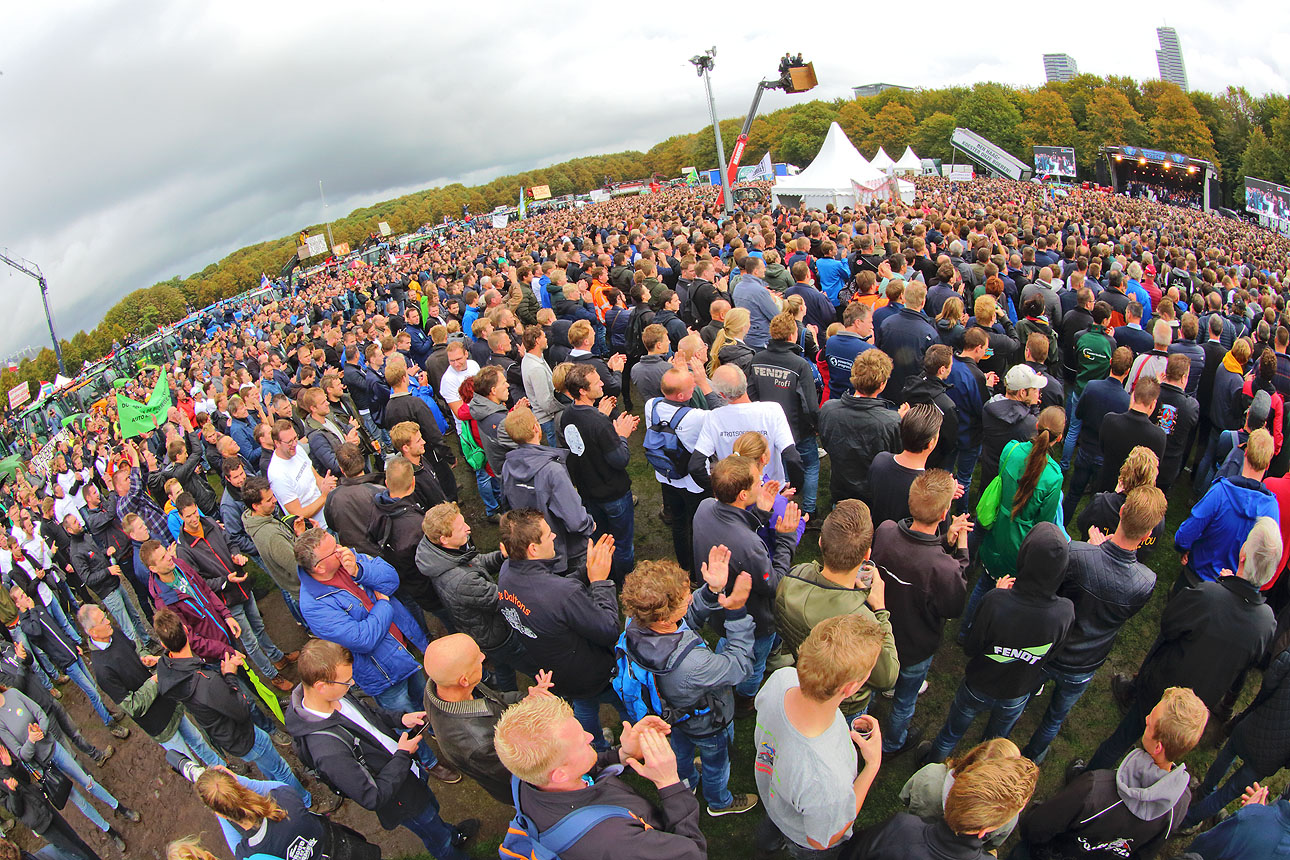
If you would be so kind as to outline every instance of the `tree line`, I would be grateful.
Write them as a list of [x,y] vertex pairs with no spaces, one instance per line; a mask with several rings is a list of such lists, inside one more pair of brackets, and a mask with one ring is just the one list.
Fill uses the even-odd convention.
[[[1224,93],[1184,92],[1171,83],[1081,74],[1069,81],[1035,88],[1015,88],[996,83],[907,91],[890,89],[869,98],[807,101],[759,116],[751,127],[745,162],[754,163],[768,150],[774,160],[805,166],[814,156],[834,120],[867,158],[881,147],[897,159],[908,144],[923,158],[951,159],[950,134],[956,126],[969,127],[1028,163],[1034,145],[1073,146],[1082,176],[1091,176],[1099,148],[1106,143],[1145,146],[1206,158],[1218,167],[1226,204],[1244,205],[1243,179],[1247,175],[1290,186],[1290,104],[1284,95],[1253,96],[1243,88],[1229,87]],[[330,224],[335,241],[357,245],[385,221],[396,234],[461,216],[463,204],[474,214],[517,203],[520,186],[549,185],[554,196],[591,191],[609,180],[641,179],[656,173],[676,177],[683,167],[714,168],[717,164],[715,139],[707,126],[666,139],[645,152],[633,151],[579,158],[470,187],[458,184],[424,190],[359,209]],[[108,311],[99,325],[60,342],[69,374],[112,351],[113,344],[144,336],[185,316],[188,307],[198,308],[257,286],[262,271],[273,276],[295,252],[295,234],[239,249],[187,278],[178,277],[130,292]],[[0,372],[0,391],[23,381],[34,384],[53,379],[58,365],[48,347],[13,370]],[[742,117],[720,123],[728,159],[742,124]],[[311,234],[325,229],[321,224],[304,228]]]

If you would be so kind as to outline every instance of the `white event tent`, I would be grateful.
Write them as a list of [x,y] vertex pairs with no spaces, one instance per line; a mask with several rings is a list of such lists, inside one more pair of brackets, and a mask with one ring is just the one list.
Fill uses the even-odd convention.
[[850,141],[835,121],[830,126],[823,144],[812,163],[795,176],[778,176],[772,192],[775,202],[794,207],[803,204],[809,207],[823,207],[831,203],[840,209],[870,203],[874,197],[884,197],[888,194],[889,178],[869,164]]
[[895,163],[881,146],[871,161],[872,166],[883,173],[889,173],[895,165]]
[[897,174],[913,174],[918,175],[922,173],[922,169],[921,160],[914,152],[911,147],[907,146],[902,156],[894,165],[894,172]]

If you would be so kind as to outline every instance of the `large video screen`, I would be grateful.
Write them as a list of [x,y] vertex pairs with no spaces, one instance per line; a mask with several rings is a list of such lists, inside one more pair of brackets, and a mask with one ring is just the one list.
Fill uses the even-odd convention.
[[1290,218],[1290,189],[1276,184],[1250,177],[1245,177],[1246,211],[1270,217],[1286,220]]
[[1037,177],[1047,175],[1073,178],[1077,177],[1075,152],[1072,147],[1033,146],[1035,173]]

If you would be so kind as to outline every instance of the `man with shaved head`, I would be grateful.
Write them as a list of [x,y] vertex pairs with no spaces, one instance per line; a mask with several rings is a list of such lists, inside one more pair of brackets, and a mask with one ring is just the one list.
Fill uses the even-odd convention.
[[[513,802],[510,784],[510,774],[498,759],[493,742],[494,730],[503,710],[527,696],[518,692],[497,692],[481,683],[485,654],[468,634],[455,633],[431,641],[425,650],[424,666],[431,683],[424,692],[424,709],[443,757],[455,768],[473,779],[500,803],[508,805]],[[550,696],[550,672],[539,672],[537,682],[528,690],[527,697]]]

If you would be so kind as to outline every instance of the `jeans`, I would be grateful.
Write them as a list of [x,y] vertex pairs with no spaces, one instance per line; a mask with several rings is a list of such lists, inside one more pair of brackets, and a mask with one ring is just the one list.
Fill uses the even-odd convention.
[[297,600],[287,590],[280,588],[280,592],[284,602],[295,621],[307,630],[308,626],[304,619]]
[[675,556],[679,565],[685,570],[693,573],[701,568],[702,560],[699,567],[694,566],[693,552],[692,523],[700,502],[704,499],[706,494],[692,492],[665,483],[660,485],[663,503],[672,516],[671,529]]
[[1220,780],[1228,773],[1238,755],[1230,738],[1217,754],[1205,777],[1181,826],[1189,827],[1217,814],[1233,800],[1241,796],[1245,789],[1254,782],[1265,779],[1268,775],[1260,772],[1245,761],[1220,788],[1216,789]]
[[493,676],[491,686],[496,690],[504,692],[512,692],[517,690],[516,669],[526,669],[526,652],[518,634],[513,631],[502,645],[484,650],[491,665]]
[[243,603],[227,607],[241,629],[240,641],[246,653],[261,675],[270,680],[277,678],[279,673],[272,663],[282,660],[284,655],[268,636],[255,599],[252,597]]
[[675,728],[668,736],[676,758],[679,776],[688,787],[693,787],[698,776],[695,772],[693,761],[694,753],[698,752],[701,762],[703,796],[710,809],[728,808],[735,800],[728,788],[730,769],[729,747],[734,741],[734,725],[732,721],[724,730],[705,737],[693,738]]
[[1089,454],[1083,447],[1076,451],[1071,480],[1070,491],[1063,499],[1063,520],[1068,523],[1074,518],[1076,508],[1089,484],[1101,469],[1103,464],[1103,459],[1100,454],[1096,456]]
[[818,849],[798,845],[784,836],[768,815],[763,814],[756,831],[755,842],[758,856],[768,856],[783,850],[794,860],[833,860],[842,856],[849,840],[845,839],[830,848]]
[[632,494],[630,491],[617,499],[605,501],[584,498],[584,505],[595,521],[598,534],[611,533],[615,539],[611,576],[616,585],[621,588],[627,574],[633,570],[635,565],[634,540],[634,508]]
[[1079,434],[1082,427],[1082,419],[1075,417],[1075,411],[1078,401],[1078,397],[1072,385],[1067,393],[1066,411],[1067,415],[1067,428],[1060,465],[1063,474],[1069,469],[1077,443]]
[[37,670],[38,677],[43,685],[48,689],[52,689],[52,680],[64,673],[55,667],[43,651],[33,646],[29,639],[19,626],[15,626],[10,631],[23,646],[26,651],[33,656],[33,665]]
[[[755,637],[753,647],[753,665],[749,675],[742,681],[735,685],[735,694],[749,698],[755,697],[761,685],[765,670],[767,660],[778,640],[777,634],[773,632],[764,636]],[[722,637],[714,650],[718,653],[723,653],[727,646],[726,638]]]
[[591,744],[599,753],[609,749],[609,743],[604,739],[600,717],[600,704],[609,704],[615,707],[621,719],[626,720],[627,716],[621,701],[611,685],[606,685],[605,690],[591,696],[571,699],[570,704],[579,723],[593,738]]
[[559,432],[558,431],[556,420],[554,418],[540,424],[543,432],[544,441],[548,446],[558,448],[563,447]]
[[819,481],[820,459],[817,437],[813,435],[797,442],[795,446],[802,461],[804,469],[804,484],[799,502],[803,512],[814,515],[816,508]]
[[79,659],[63,669],[70,679],[84,692],[93,708],[105,725],[111,723],[111,718],[105,706],[95,683],[83,659]]
[[428,851],[437,860],[468,860],[467,856],[450,843],[455,829],[440,817],[437,799],[431,793],[431,800],[427,807],[418,815],[405,819],[400,823],[420,838]]
[[[415,671],[404,680],[396,683],[373,697],[382,708],[393,713],[401,715],[424,710],[423,699],[427,680],[421,671]],[[417,751],[418,760],[428,769],[436,767],[439,763],[434,750],[424,737]]]
[[213,767],[226,765],[224,758],[211,747],[207,743],[200,731],[187,717],[182,717],[176,732],[167,740],[157,742],[163,749],[178,752],[196,761],[200,760]]
[[971,489],[973,477],[981,451],[981,445],[979,441],[975,446],[968,446],[960,443],[955,469],[955,477],[957,482],[964,490],[963,494],[955,503],[955,510],[961,513],[971,510]]
[[1051,743],[1058,733],[1071,710],[1082,696],[1095,675],[1095,671],[1074,673],[1066,672],[1047,665],[1042,671],[1047,681],[1053,685],[1050,700],[1039,725],[1022,751],[1022,755],[1038,764],[1043,762]]
[[889,727],[884,737],[883,750],[885,754],[898,750],[905,744],[909,725],[915,712],[918,695],[922,685],[928,673],[932,660],[930,655],[925,660],[906,666],[902,665],[893,692],[893,696],[889,719]]
[[486,467],[475,470],[477,487],[484,505],[486,517],[498,514],[500,508],[501,490],[500,481],[495,477],[488,474]]
[[986,595],[996,587],[996,581],[982,565],[982,570],[968,599],[960,624],[958,639],[959,645],[964,643],[973,623],[981,602]]
[[69,638],[78,644],[83,644],[81,636],[76,630],[70,621],[56,597],[45,607],[56,621]]
[[153,622],[154,609],[152,599],[148,590],[148,583],[146,578],[142,579],[127,574],[124,578],[129,584],[135,596],[137,605],[142,611],[144,617],[150,626]]
[[[113,810],[118,809],[121,805],[119,801],[101,785],[93,780],[71,753],[60,743],[55,743],[52,762],[70,779]],[[71,800],[91,822],[102,831],[107,832],[111,827],[80,790],[74,786],[71,795]]]
[[270,737],[265,731],[257,726],[254,730],[254,742],[250,751],[241,757],[245,760],[256,765],[266,778],[284,783],[297,792],[305,806],[312,806],[312,796],[302,785],[289,765],[276,750]]
[[1138,742],[1144,730],[1146,712],[1135,696],[1117,728],[1098,748],[1088,762],[1086,771],[1112,768],[1124,754]]
[[100,856],[79,836],[58,810],[54,810],[51,822],[39,835],[50,844],[35,853],[36,860],[101,860]]
[[980,695],[972,691],[965,679],[959,685],[946,722],[935,739],[927,757],[928,762],[942,762],[955,747],[981,711],[989,710],[990,716],[984,738],[1008,737],[1030,698],[1029,693],[1014,698],[1000,699]]
[[118,623],[123,632],[135,644],[136,648],[140,648],[150,641],[151,637],[132,601],[126,595],[123,589],[119,587],[101,597],[103,604]]

